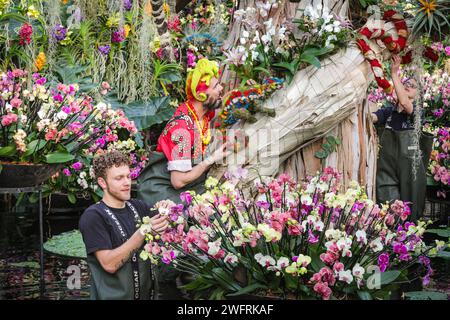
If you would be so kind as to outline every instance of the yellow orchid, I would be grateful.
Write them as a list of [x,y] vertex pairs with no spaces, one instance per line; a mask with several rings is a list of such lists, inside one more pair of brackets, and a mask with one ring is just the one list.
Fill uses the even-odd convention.
[[297,272],[298,271],[297,267],[297,263],[295,262],[293,262],[290,266],[286,267],[285,272],[289,274],[292,274]]
[[205,183],[205,187],[208,189],[209,189],[213,188],[217,186],[219,182],[216,178],[210,177],[209,176]]
[[40,14],[38,10],[37,11],[35,7],[33,6],[35,5],[32,5],[28,7],[27,15],[30,17],[34,18],[38,18]]

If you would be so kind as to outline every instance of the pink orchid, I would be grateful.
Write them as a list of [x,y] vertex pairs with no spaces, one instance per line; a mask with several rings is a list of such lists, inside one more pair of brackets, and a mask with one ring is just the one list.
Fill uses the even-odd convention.
[[23,101],[20,99],[16,97],[12,98],[14,99],[11,99],[10,103],[12,107],[16,108],[20,107]]
[[17,115],[13,113],[9,113],[9,114],[3,116],[1,122],[2,126],[6,126],[5,127],[17,122],[18,117],[17,116]]
[[329,299],[331,295],[332,291],[328,286],[326,283],[322,283],[320,282],[315,285],[314,285],[313,289],[316,293],[320,294],[324,301],[325,300],[329,300]]

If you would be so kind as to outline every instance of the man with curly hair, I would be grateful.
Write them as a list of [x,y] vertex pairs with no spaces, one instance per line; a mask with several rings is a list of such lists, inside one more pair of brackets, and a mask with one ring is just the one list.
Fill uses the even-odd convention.
[[[139,258],[139,252],[143,247],[146,233],[151,233],[155,235],[164,231],[168,225],[167,217],[152,213],[149,205],[141,200],[131,199],[131,182],[128,156],[118,151],[112,151],[94,158],[93,167],[97,182],[104,192],[102,200],[86,209],[80,219],[79,226],[87,250],[87,260],[91,273],[91,299],[123,299],[146,300],[152,298],[153,286],[157,283],[152,279],[153,275],[150,263]],[[145,216],[150,217],[150,224],[142,224],[142,220]]]

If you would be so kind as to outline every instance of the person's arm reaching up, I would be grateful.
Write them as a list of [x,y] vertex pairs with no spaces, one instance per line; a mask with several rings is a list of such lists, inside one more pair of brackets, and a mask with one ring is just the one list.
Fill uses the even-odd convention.
[[398,111],[405,110],[406,114],[411,114],[413,111],[413,104],[409,98],[402,83],[398,73],[400,67],[401,59],[397,54],[392,56],[393,61],[391,67],[391,71],[393,83],[398,99],[398,105],[402,109]]

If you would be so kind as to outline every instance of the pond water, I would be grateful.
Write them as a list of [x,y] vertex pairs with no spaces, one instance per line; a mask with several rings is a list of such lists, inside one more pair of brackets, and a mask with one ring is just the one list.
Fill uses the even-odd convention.
[[[40,298],[39,274],[39,234],[38,213],[35,207],[22,207],[17,213],[7,209],[4,203],[0,203],[0,299],[12,299],[23,300]],[[75,300],[89,299],[89,272],[86,262],[82,259],[67,258],[45,252],[45,292],[44,299],[52,299]],[[44,221],[44,228],[45,238],[75,229],[78,225],[78,220],[81,212],[70,212],[72,213],[46,215]],[[450,294],[450,266],[448,260],[438,259],[433,259],[433,265],[435,272],[430,285],[426,290],[436,290]],[[183,299],[182,294],[173,286],[162,286],[160,299]],[[73,281],[73,275],[79,275],[80,282]],[[430,237],[428,241],[434,241]]]

